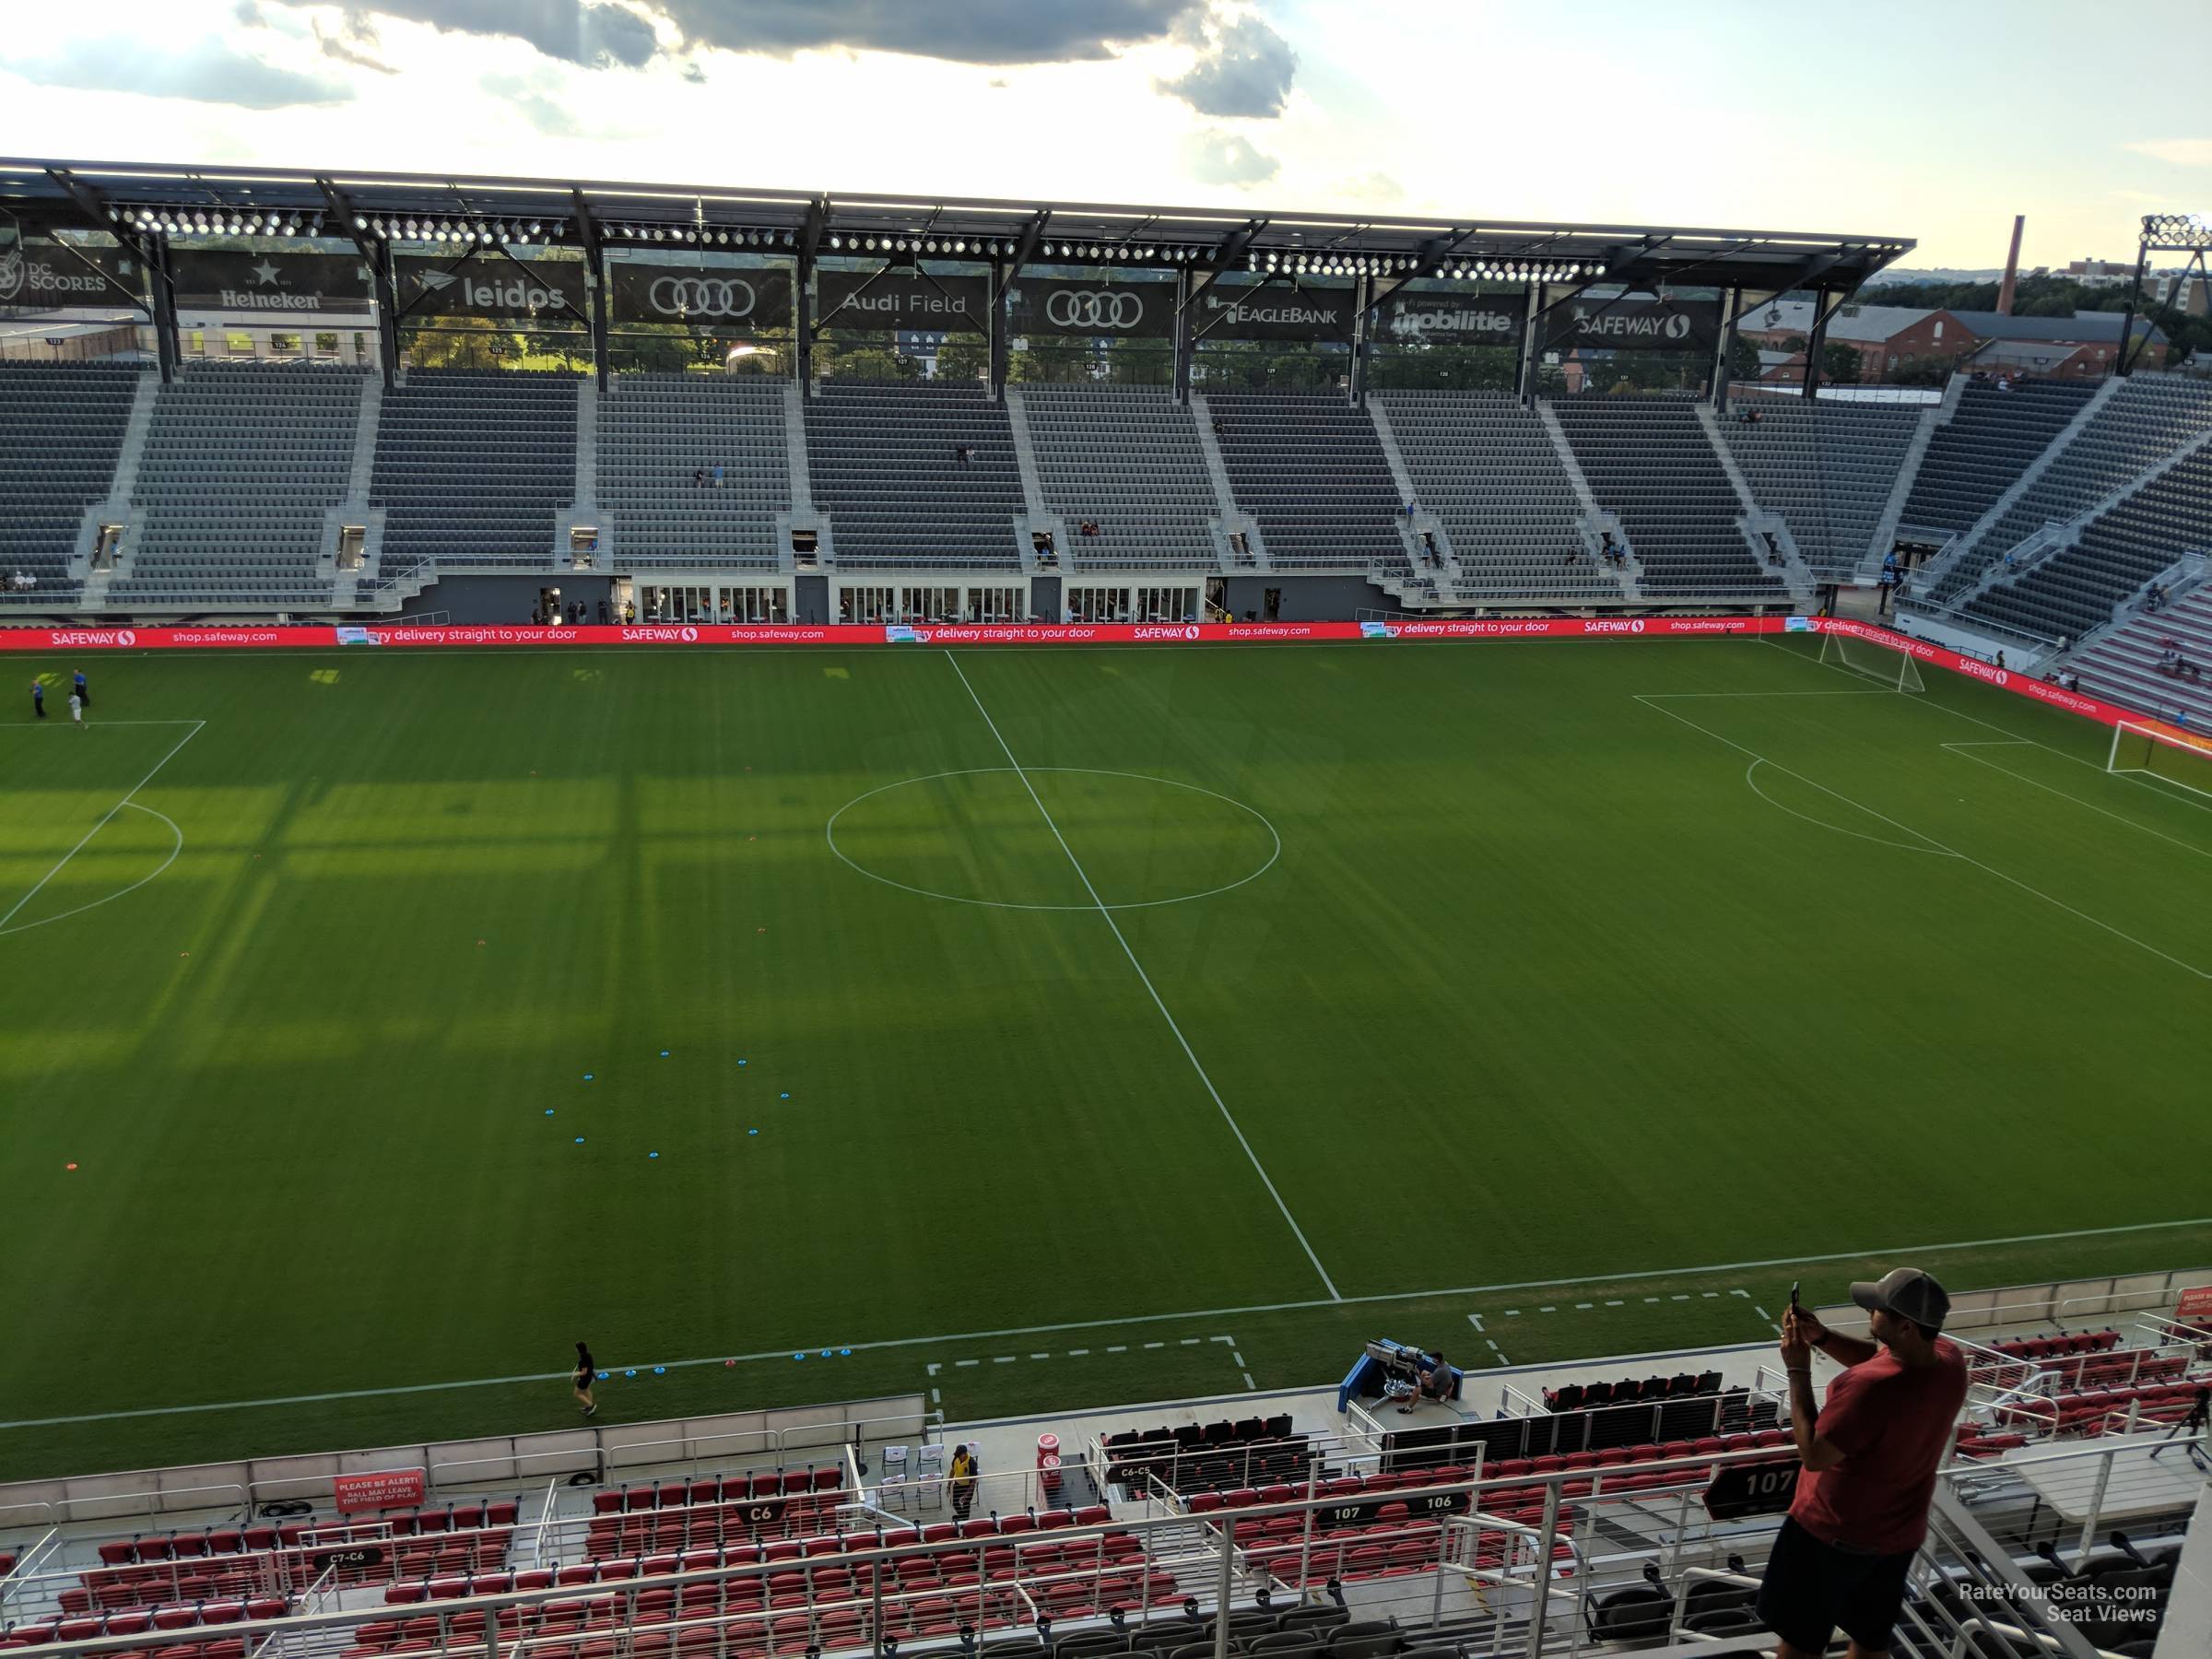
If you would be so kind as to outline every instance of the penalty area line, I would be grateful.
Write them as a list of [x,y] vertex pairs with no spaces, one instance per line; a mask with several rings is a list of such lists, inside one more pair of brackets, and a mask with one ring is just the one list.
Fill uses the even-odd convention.
[[[1937,1254],[2212,1226],[2210,1217],[1953,1241],[1883,1246],[1720,1264],[1354,1296],[1335,1301],[1321,1299],[915,1336],[846,1344],[855,1354],[1088,1330],[1105,1330],[1360,1304],[1382,1304],[1527,1290],[1706,1277],[1716,1274]],[[0,1431],[94,1422],[317,1404],[475,1388],[564,1382],[571,1373],[561,1371],[339,1391],[251,1400],[168,1406],[0,1422]],[[754,1353],[660,1361],[665,1371],[788,1359],[801,1348],[794,1346]],[[1128,1352],[1126,1344],[1107,1347],[1107,1353]]]

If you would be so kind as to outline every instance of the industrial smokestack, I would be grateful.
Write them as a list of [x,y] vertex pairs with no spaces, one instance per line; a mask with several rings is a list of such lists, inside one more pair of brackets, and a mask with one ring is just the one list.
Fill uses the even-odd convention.
[[2024,215],[2018,215],[2015,219],[2006,264],[1996,307],[1998,314],[2009,316],[2012,312],[2024,222]]

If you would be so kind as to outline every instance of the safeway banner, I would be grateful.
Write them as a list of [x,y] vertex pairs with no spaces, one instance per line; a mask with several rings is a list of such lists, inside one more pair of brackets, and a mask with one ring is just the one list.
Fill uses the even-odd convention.
[[1407,345],[1491,345],[1510,347],[1517,344],[1526,321],[1525,296],[1457,295],[1446,292],[1399,292],[1385,299],[1374,311],[1374,337],[1379,341]]
[[407,321],[460,317],[500,319],[546,317],[574,326],[585,316],[585,266],[580,262],[546,259],[521,261],[494,253],[468,255],[457,262],[403,256],[397,265],[399,298],[403,314]]
[[611,261],[606,265],[612,319],[618,323],[681,324],[744,333],[787,330],[793,324],[792,279],[788,270]]
[[262,253],[174,251],[171,255],[171,271],[180,308],[285,314],[363,311],[370,298],[370,271],[358,256],[306,253]]
[[1010,335],[1120,338],[1131,337],[1165,338],[1172,334],[1177,285],[1171,281],[1138,282],[1040,278],[1019,280],[1010,293]]
[[824,328],[947,332],[956,330],[986,331],[989,281],[981,276],[923,274],[912,268],[892,268],[877,274],[851,271],[819,272],[815,323]]
[[1353,330],[1355,297],[1349,288],[1302,288],[1287,284],[1230,283],[1217,280],[1193,302],[1197,310],[1192,330],[1208,339],[1277,340],[1300,341],[1322,340],[1347,341]]
[[1550,313],[1547,331],[1547,350],[1591,349],[1671,352],[1712,352],[1721,325],[1718,301],[1629,296],[1609,300],[1586,295]]
[[335,1506],[342,1514],[404,1505],[421,1505],[426,1496],[425,1472],[418,1467],[411,1468],[335,1475],[333,1480]]

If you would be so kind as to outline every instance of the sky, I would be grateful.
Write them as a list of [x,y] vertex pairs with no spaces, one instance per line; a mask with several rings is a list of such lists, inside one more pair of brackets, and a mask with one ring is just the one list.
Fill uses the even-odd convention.
[[1662,224],[1915,238],[1912,267],[2001,265],[2014,213],[2028,215],[2024,265],[2131,256],[2141,214],[2212,211],[2211,6],[2205,0],[2141,0],[2120,25],[2077,3],[1872,0],[1816,27],[1799,8],[1744,4],[1374,0],[107,0],[88,8],[0,0],[0,154],[17,157],[554,176],[675,183],[1526,220]]

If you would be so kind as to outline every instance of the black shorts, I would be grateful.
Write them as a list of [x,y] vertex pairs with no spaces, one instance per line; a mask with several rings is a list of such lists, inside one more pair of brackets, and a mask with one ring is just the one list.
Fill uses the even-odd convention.
[[1756,1606],[1763,1625],[1800,1652],[1821,1653],[1838,1628],[1863,1648],[1883,1650],[1891,1647],[1893,1629],[1902,1608],[1912,1551],[1880,1556],[1853,1552],[1821,1541],[1791,1519],[1785,1519],[1768,1559]]

